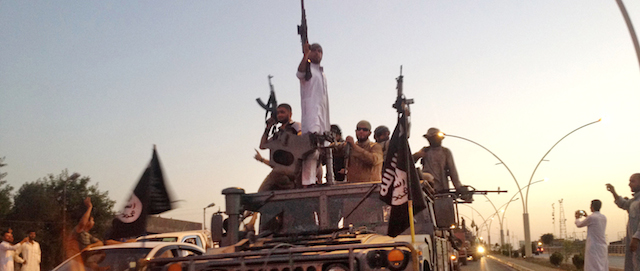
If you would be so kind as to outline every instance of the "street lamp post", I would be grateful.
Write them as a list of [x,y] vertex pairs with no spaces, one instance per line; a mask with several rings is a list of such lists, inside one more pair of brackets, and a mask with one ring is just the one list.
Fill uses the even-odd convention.
[[[74,172],[71,176],[67,177],[67,178],[64,182],[63,191],[63,195],[62,206],[63,210],[62,229],[62,238],[63,248],[65,252],[66,250],[66,241],[67,237],[66,228],[66,217],[67,203],[66,197],[67,185],[69,181],[75,181],[79,176],[80,178],[80,174]],[[63,258],[64,256],[64,252],[63,254]]]
[[[528,209],[528,196],[529,188],[527,188],[526,196],[523,201],[524,203],[524,211],[523,216],[525,239],[525,257],[531,257],[532,255],[531,243],[530,226],[529,216]],[[558,140],[542,157],[534,169],[530,177],[529,182],[529,187],[530,185],[535,173],[541,163],[544,159],[554,148],[558,144],[565,138],[577,131],[583,128],[601,121],[599,118],[598,120],[588,123],[577,128],[568,133]]]
[[[529,189],[527,189],[527,197],[523,196],[522,190],[517,179],[512,172],[505,162],[501,159],[494,153],[487,148],[480,144],[472,140],[459,136],[442,133],[441,136],[448,136],[461,139],[472,143],[484,149],[490,153],[507,169],[517,186],[519,190],[518,192],[523,200],[522,199],[523,211],[523,219],[525,238],[525,256],[530,258],[532,253],[530,243],[531,242],[530,231],[529,215],[528,210],[528,193]],[[554,144],[540,160],[534,169],[529,181],[529,186],[537,169],[541,163],[548,154],[558,143],[571,134],[587,126],[597,123],[601,121],[601,118],[596,121],[590,122],[575,129],[564,136]]]
[[[494,215],[498,216],[498,220],[500,228],[500,240],[501,250],[503,249],[504,245],[504,233],[503,229],[504,213],[505,209],[502,209],[502,207],[507,206],[512,202],[518,200],[519,198],[514,199],[513,196],[510,200],[510,201],[502,205],[499,209],[495,207],[495,206],[491,200],[485,195],[485,199],[486,197],[488,201],[491,204],[495,211]],[[503,212],[502,216],[500,216],[500,212]],[[513,195],[517,195],[517,193]]]
[[205,224],[206,226],[206,209],[211,207],[215,206],[215,203],[212,203],[207,206],[203,208],[203,219],[202,230],[205,230],[206,229]]

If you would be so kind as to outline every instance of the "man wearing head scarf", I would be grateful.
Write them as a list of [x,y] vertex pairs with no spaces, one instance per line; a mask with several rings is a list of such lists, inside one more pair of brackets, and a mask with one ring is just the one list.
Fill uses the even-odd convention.
[[413,154],[414,162],[421,158],[421,162],[424,179],[429,180],[433,179],[432,185],[436,193],[443,193],[449,191],[449,180],[452,182],[457,192],[462,194],[464,200],[472,200],[471,195],[466,187],[463,186],[459,179],[451,151],[449,149],[442,146],[443,135],[438,128],[430,128],[424,136],[428,141],[430,146],[424,147],[419,151]]

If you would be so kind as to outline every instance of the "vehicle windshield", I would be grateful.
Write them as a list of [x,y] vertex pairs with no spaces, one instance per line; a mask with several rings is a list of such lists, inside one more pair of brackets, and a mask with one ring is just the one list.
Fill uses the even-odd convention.
[[[377,192],[368,195],[364,201],[360,202],[366,194],[366,190],[358,191],[340,191],[333,193],[321,193],[316,197],[307,194],[305,198],[273,197],[259,209],[261,216],[261,231],[269,231],[279,234],[292,234],[311,233],[332,232],[347,228],[351,225],[356,228],[366,227],[367,230],[386,235],[390,211],[390,207],[380,200]],[[416,220],[420,221],[422,225],[415,230],[419,233],[426,233],[430,231],[426,222],[430,219],[422,212],[416,216]],[[354,212],[347,218],[350,211]]]
[[54,270],[58,271],[103,271],[107,270],[112,271],[131,270],[135,270],[139,259],[145,258],[151,250],[151,248],[122,248],[118,249],[105,249],[89,251],[83,251],[82,253],[78,254],[62,265]]
[[149,238],[139,239],[138,242],[147,242],[152,241],[169,242],[177,242],[178,238],[176,237],[157,237],[153,238]]

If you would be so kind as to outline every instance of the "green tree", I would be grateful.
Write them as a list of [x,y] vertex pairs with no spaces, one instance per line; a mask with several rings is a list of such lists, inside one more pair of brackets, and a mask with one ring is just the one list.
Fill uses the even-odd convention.
[[554,235],[551,233],[546,233],[548,234],[543,234],[540,239],[541,239],[542,243],[546,245],[551,245],[554,239]]
[[[42,250],[42,269],[47,270],[52,269],[64,259],[64,253],[62,241],[64,227],[67,234],[71,234],[82,215],[86,210],[82,200],[87,197],[91,197],[93,205],[92,214],[96,223],[91,234],[101,239],[107,229],[114,214],[113,209],[115,202],[108,197],[108,192],[100,192],[97,185],[90,185],[90,177],[71,178],[65,169],[60,175],[50,174],[33,182],[29,182],[22,185],[15,195],[13,208],[7,219],[14,232],[17,241],[26,236],[26,231],[31,229],[36,231]],[[66,206],[66,216],[64,212],[64,206]],[[67,220],[62,220],[64,215]]]
[[[4,219],[6,215],[10,212],[12,206],[11,195],[12,197],[11,191],[12,193],[13,187],[8,185],[6,180],[3,179],[9,174],[0,170],[0,219]],[[0,168],[1,168],[7,165],[4,161],[5,157],[1,157],[0,160]]]

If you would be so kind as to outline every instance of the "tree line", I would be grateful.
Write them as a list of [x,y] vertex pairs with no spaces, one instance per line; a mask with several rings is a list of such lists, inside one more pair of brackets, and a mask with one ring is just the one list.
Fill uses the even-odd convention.
[[42,256],[41,268],[49,271],[64,260],[64,252],[62,242],[64,228],[68,234],[72,233],[82,214],[86,211],[83,201],[86,197],[91,197],[93,205],[92,215],[94,216],[95,224],[91,234],[100,238],[110,226],[114,213],[113,209],[115,202],[108,197],[108,192],[99,191],[97,184],[92,184],[89,176],[70,176],[66,169],[59,174],[50,174],[31,182],[25,182],[16,192],[6,179],[8,174],[3,169],[6,165],[4,156],[0,161],[0,227],[2,231],[12,228],[15,240],[21,240],[26,237],[29,230],[35,230],[37,235],[36,240],[41,244]]

